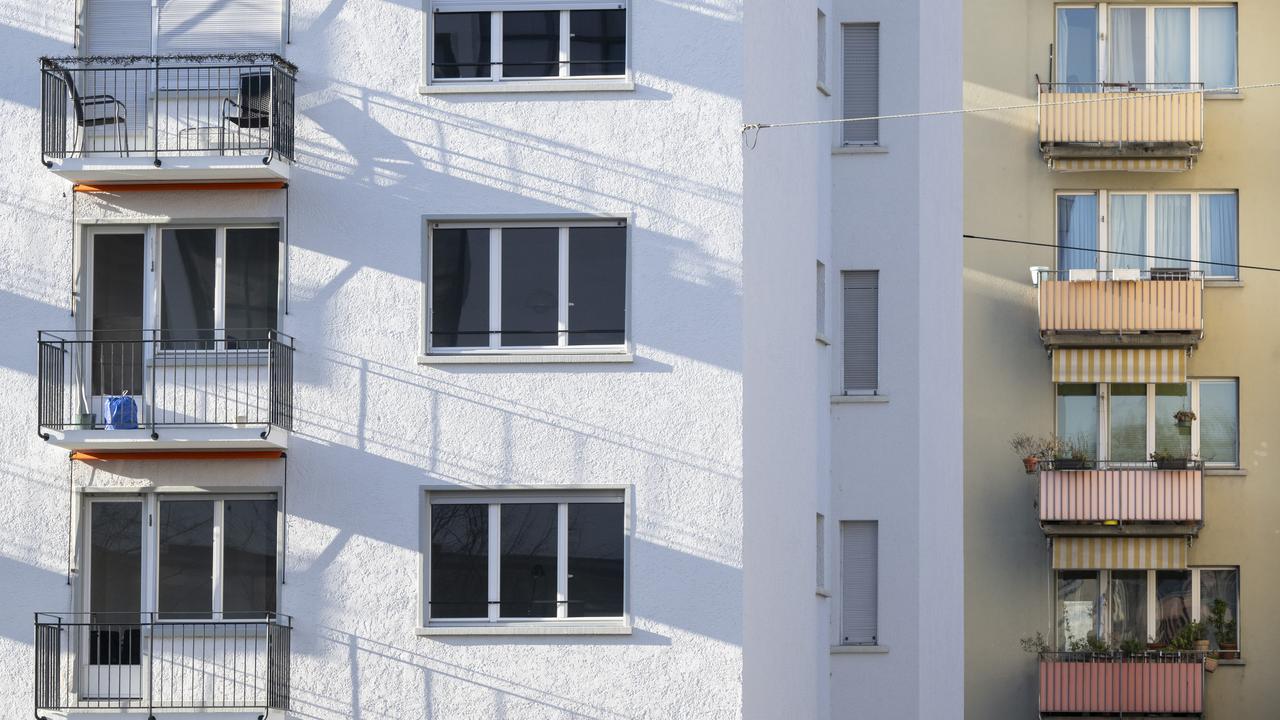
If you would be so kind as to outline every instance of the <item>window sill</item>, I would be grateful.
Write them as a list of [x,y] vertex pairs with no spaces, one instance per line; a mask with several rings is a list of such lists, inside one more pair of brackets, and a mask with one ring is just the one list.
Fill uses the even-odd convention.
[[1244,93],[1240,92],[1234,93],[1225,93],[1205,93],[1203,97],[1207,100],[1216,100],[1239,101],[1244,99]]
[[819,80],[816,84],[816,88],[821,95],[830,97],[831,93],[829,89],[825,83]]
[[889,402],[888,396],[876,394],[878,395],[833,395],[829,397],[832,404],[884,404]]
[[1204,475],[1209,476],[1226,476],[1243,477],[1248,475],[1248,470],[1241,468],[1211,468],[1204,468]]
[[1244,287],[1244,282],[1237,280],[1205,280],[1205,287],[1210,288],[1237,288]]
[[575,363],[634,363],[634,353],[629,352],[607,353],[552,353],[531,354],[441,354],[419,355],[417,360],[420,365],[487,364],[552,364]]
[[834,655],[839,654],[889,654],[889,647],[882,645],[835,645],[830,647],[830,653]]
[[420,637],[474,636],[540,636],[605,635],[631,635],[633,631],[630,624],[578,624],[556,623],[522,623],[518,624],[454,625],[434,625],[417,628],[416,635]]
[[831,598],[831,592],[825,588],[817,588],[815,592],[816,596],[824,598]]
[[831,342],[829,338],[824,334],[817,334],[815,337],[815,341],[819,344],[825,346],[830,346]]
[[880,145],[843,145],[832,148],[832,155],[856,155],[879,154],[886,154],[890,151],[886,146]]
[[1241,659],[1232,659],[1228,660],[1220,659],[1219,658],[1218,663],[1220,667],[1225,666],[1238,666],[1242,667],[1246,665],[1245,660]]
[[634,91],[636,86],[633,80],[626,78],[580,80],[568,79],[537,81],[497,81],[470,83],[437,83],[419,84],[418,92],[424,95],[517,93],[546,92],[627,92]]

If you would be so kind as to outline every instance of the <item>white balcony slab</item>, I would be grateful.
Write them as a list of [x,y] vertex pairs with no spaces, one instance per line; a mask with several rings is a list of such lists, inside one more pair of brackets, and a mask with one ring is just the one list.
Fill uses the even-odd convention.
[[251,155],[224,156],[208,155],[161,157],[161,165],[156,167],[152,156],[123,157],[103,155],[52,160],[51,171],[60,176],[77,183],[153,183],[205,181],[209,182],[232,181],[287,181],[290,176],[290,163],[280,158],[272,158],[269,163],[263,163],[263,156]]
[[266,427],[262,425],[242,426],[226,425],[191,427],[174,426],[157,428],[158,438],[153,439],[149,428],[133,430],[73,429],[61,430],[42,428],[42,432],[48,435],[48,443],[72,451],[92,452],[97,451],[147,452],[154,451],[287,450],[289,432],[273,425],[265,438],[261,434]]

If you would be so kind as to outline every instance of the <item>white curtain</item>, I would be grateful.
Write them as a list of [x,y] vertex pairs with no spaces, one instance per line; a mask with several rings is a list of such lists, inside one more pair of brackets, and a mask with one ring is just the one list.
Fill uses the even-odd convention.
[[[1144,254],[1146,242],[1146,221],[1145,214],[1147,197],[1143,195],[1111,195],[1109,205],[1109,250],[1128,253]],[[1113,254],[1108,256],[1110,267],[1114,269],[1147,269],[1146,258],[1129,255],[1119,255]]]
[[1237,31],[1236,8],[1232,7],[1199,8],[1199,44],[1200,78],[1206,89],[1233,87],[1237,84],[1236,63],[1236,47]]
[[[1057,57],[1057,83],[1078,83],[1092,85],[1097,82],[1098,21],[1096,8],[1060,8],[1058,12]],[[1068,92],[1089,92],[1093,89],[1086,85],[1063,89]]]
[[1155,83],[1174,83],[1184,85],[1190,81],[1190,8],[1155,8]]
[[1059,269],[1064,271],[1074,269],[1095,269],[1099,266],[1097,261],[1098,235],[1098,212],[1097,195],[1063,195],[1058,197],[1058,221]]
[[1110,30],[1111,48],[1109,62],[1109,80],[1113,82],[1130,82],[1141,83],[1146,82],[1146,62],[1145,41],[1146,33],[1146,8],[1112,8],[1110,15]]
[[1200,196],[1200,266],[1206,276],[1225,277],[1236,277],[1237,271],[1233,265],[1237,263],[1238,239],[1237,195],[1233,194],[1206,194]]
[[1179,267],[1189,267],[1191,243],[1191,229],[1190,225],[1191,209],[1190,195],[1157,195],[1155,199],[1155,255],[1170,259],[1151,259],[1151,266],[1164,268]]

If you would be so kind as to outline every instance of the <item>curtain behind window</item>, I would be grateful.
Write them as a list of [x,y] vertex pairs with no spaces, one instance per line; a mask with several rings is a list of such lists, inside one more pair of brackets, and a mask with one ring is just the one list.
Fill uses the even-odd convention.
[[1102,637],[1100,604],[1101,598],[1097,571],[1058,571],[1055,609],[1058,650],[1068,650],[1072,643],[1087,640],[1089,636]]
[[1098,206],[1097,195],[1058,195],[1058,222],[1059,270],[1082,269],[1093,269],[1098,267],[1097,251],[1098,243]]
[[1191,572],[1187,570],[1157,571],[1157,629],[1156,638],[1158,642],[1167,643],[1192,619]]
[[1110,267],[1114,269],[1146,269],[1147,259],[1138,255],[1145,254],[1146,236],[1146,195],[1111,195],[1109,201],[1110,211],[1109,234],[1110,250],[1135,254],[1133,255],[1117,255],[1113,254],[1108,256]]
[[1199,264],[1206,276],[1235,278],[1239,274],[1234,266],[1238,261],[1238,227],[1237,194],[1207,194],[1200,196],[1200,257],[1203,262]]
[[1146,39],[1145,8],[1112,8],[1110,16],[1110,35],[1111,45],[1109,63],[1109,80],[1113,82],[1138,83],[1146,82]]
[[[1239,612],[1238,598],[1239,570],[1234,568],[1213,570],[1207,569],[1200,571],[1201,587],[1200,597],[1201,603],[1201,620],[1205,621],[1210,617],[1215,601],[1220,599],[1227,604],[1225,620],[1238,622]],[[1206,631],[1214,649],[1219,647],[1213,626],[1205,622]],[[1234,640],[1238,645],[1240,634],[1238,624]]]
[[[1057,52],[1058,62],[1056,82],[1092,84],[1098,81],[1097,67],[1098,21],[1097,8],[1059,8],[1058,12],[1057,33]],[[1060,88],[1064,92],[1088,92],[1091,88],[1079,86]]]
[[1155,83],[1174,83],[1184,87],[1189,83],[1191,75],[1190,32],[1190,8],[1155,8]]
[[1190,224],[1191,210],[1190,195],[1157,195],[1155,199],[1155,254],[1163,259],[1151,259],[1152,267],[1173,268],[1185,268],[1190,266],[1191,230]]
[[1236,7],[1223,7],[1199,8],[1199,48],[1200,78],[1206,90],[1235,86],[1237,82],[1236,53],[1237,31]]
[[1129,640],[1147,643],[1147,570],[1114,570],[1111,575],[1109,604],[1111,627],[1110,641],[1114,644]]

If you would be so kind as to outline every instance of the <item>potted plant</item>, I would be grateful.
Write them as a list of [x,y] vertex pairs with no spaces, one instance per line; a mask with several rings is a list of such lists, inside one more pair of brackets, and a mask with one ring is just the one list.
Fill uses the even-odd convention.
[[1020,643],[1022,649],[1026,652],[1039,655],[1050,651],[1048,643],[1041,632],[1037,632],[1034,636],[1030,636],[1021,638]]
[[1066,441],[1055,442],[1053,465],[1054,469],[1061,470],[1079,470],[1087,468],[1091,460],[1088,452],[1082,443]]
[[1236,620],[1227,618],[1228,605],[1223,599],[1219,598],[1214,600],[1207,623],[1213,628],[1215,637],[1220,650],[1219,655],[1222,659],[1235,659],[1239,658]]
[[1174,451],[1164,451],[1158,450],[1150,454],[1150,458],[1155,464],[1157,469],[1166,470],[1183,470],[1188,469],[1195,458],[1185,453]]
[[1192,411],[1187,409],[1182,409],[1174,413],[1174,417],[1176,424],[1180,427],[1189,428],[1191,425],[1197,418],[1196,414]]
[[1117,649],[1122,655],[1130,657],[1137,657],[1144,656],[1148,649],[1147,644],[1135,637],[1130,636],[1121,641],[1117,646]]
[[1049,438],[1043,438],[1024,433],[1019,433],[1012,436],[1010,440],[1010,446],[1014,453],[1022,459],[1026,473],[1031,474],[1035,472],[1040,461],[1046,459],[1052,455],[1053,440]]

